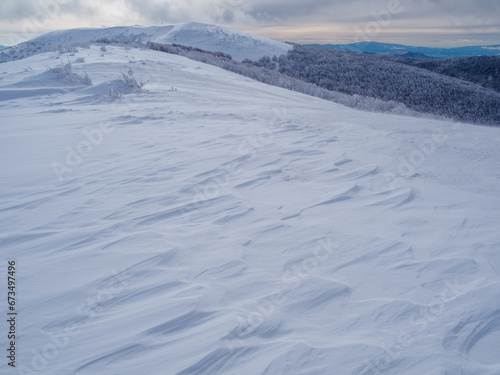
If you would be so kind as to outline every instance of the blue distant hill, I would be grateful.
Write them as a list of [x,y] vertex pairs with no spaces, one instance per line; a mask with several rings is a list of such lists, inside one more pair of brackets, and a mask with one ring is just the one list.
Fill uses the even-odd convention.
[[395,44],[372,42],[361,42],[350,44],[339,44],[335,45],[331,44],[322,45],[318,44],[313,44],[308,46],[325,49],[341,50],[347,52],[378,54],[385,54],[408,57],[431,58],[449,58],[458,57],[481,56],[500,56],[500,45],[486,46],[476,46],[449,48],[418,47]]
[[0,45],[0,50],[2,50],[8,48],[8,47]]

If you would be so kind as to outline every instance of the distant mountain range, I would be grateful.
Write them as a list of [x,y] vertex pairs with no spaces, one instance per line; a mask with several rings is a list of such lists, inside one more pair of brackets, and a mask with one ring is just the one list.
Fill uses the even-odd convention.
[[0,45],[0,50],[2,50],[7,48],[9,47]]
[[312,44],[307,46],[323,49],[328,49],[359,53],[382,54],[386,54],[406,57],[419,58],[450,58],[457,57],[480,56],[500,56],[500,45],[484,46],[474,46],[450,48],[417,47],[395,44],[372,42],[361,42],[350,44],[339,44],[335,45],[331,44],[322,45],[318,44]]

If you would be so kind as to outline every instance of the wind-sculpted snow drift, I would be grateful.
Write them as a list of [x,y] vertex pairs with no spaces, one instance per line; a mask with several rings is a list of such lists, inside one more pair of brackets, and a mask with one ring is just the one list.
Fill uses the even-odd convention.
[[[500,237],[498,233],[500,138],[499,129],[448,122],[358,111],[337,104],[268,85],[183,57],[150,50],[110,46],[89,46],[64,57],[77,77],[89,76],[92,86],[57,74],[51,70],[61,65],[59,52],[48,52],[0,65],[0,114],[3,122],[0,143],[0,216],[3,266],[12,258],[18,263],[19,312],[16,372],[26,374],[117,374],[238,375],[425,374],[499,374],[500,320]],[[13,372],[3,360],[1,373]],[[8,347],[3,334],[2,347]]]

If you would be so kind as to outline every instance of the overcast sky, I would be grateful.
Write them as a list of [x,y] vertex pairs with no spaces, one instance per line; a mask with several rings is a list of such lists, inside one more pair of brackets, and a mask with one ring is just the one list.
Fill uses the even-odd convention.
[[500,0],[6,0],[5,0],[0,0],[0,44],[13,45],[51,30],[81,27],[96,27],[139,24],[143,25],[166,24],[194,21],[222,25],[276,39],[301,43],[349,43],[366,40],[428,46],[454,46],[488,44],[500,44]]

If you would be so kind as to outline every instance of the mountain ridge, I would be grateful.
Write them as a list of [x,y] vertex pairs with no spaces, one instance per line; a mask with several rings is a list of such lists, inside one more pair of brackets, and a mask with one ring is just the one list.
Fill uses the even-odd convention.
[[470,46],[447,48],[423,47],[413,46],[398,44],[374,42],[360,42],[349,44],[309,44],[308,46],[323,49],[341,50],[347,52],[363,53],[382,54],[386,54],[400,56],[407,53],[420,54],[435,58],[448,58],[457,57],[480,56],[500,56],[500,45]]
[[121,42],[134,42],[143,43],[151,42],[177,44],[198,48],[214,52],[220,51],[231,55],[234,60],[241,61],[247,58],[253,60],[258,59],[265,55],[280,55],[286,53],[292,46],[285,43],[247,33],[237,30],[219,26],[191,22],[160,26],[118,26],[107,28],[80,28],[65,30],[58,30],[49,32],[31,40],[12,47],[8,51],[0,52],[0,62],[15,60],[38,53],[52,51],[84,43],[90,43],[100,39],[109,39]]

